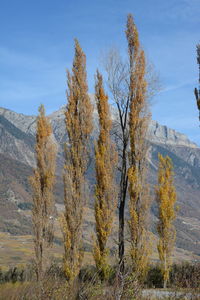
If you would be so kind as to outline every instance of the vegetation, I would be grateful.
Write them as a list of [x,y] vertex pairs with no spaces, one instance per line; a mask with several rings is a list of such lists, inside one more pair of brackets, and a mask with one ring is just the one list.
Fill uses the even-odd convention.
[[[140,45],[138,32],[135,24],[132,15],[128,15],[126,29],[126,35],[128,46],[127,58],[128,62],[124,62],[120,55],[116,50],[112,50],[106,59],[105,65],[108,77],[108,84],[112,97],[117,109],[118,119],[114,126],[114,136],[118,154],[119,162],[118,166],[120,179],[118,200],[119,198],[118,210],[119,224],[118,237],[120,277],[121,287],[123,290],[123,284],[121,279],[124,277],[125,261],[125,227],[126,229],[125,211],[127,200],[130,196],[129,207],[130,216],[128,224],[130,237],[132,263],[134,264],[133,269],[140,265],[144,265],[144,271],[147,263],[146,225],[149,206],[148,190],[144,187],[145,183],[146,155],[147,148],[146,141],[146,134],[149,118],[147,101],[148,97],[147,75],[145,55]],[[147,192],[146,196],[143,192]],[[140,260],[144,258],[143,262]]]
[[156,199],[158,203],[159,209],[159,221],[157,227],[158,232],[159,236],[158,248],[159,256],[161,263],[161,270],[163,275],[164,281],[164,288],[166,288],[167,283],[169,279],[169,274],[171,263],[171,254],[174,246],[176,235],[175,226],[174,228],[173,222],[175,218],[175,211],[176,193],[173,181],[173,172],[172,168],[173,168],[171,159],[168,156],[164,157],[159,153],[159,159],[158,182],[158,186],[156,189]]
[[129,185],[128,189],[130,198],[129,202],[130,218],[128,222],[130,235],[130,254],[132,262],[133,272],[135,275],[137,271],[140,280],[144,275],[147,270],[149,251],[150,253],[150,245],[148,242],[147,219],[150,203],[150,198],[148,194],[148,188],[145,180],[146,168],[146,153],[147,149],[146,136],[148,125],[149,115],[148,117],[146,90],[147,88],[147,83],[145,79],[146,66],[144,52],[140,48],[137,29],[130,14],[128,19],[126,35],[128,40],[130,77],[129,90],[130,111],[129,114],[129,127],[130,145],[129,158],[128,181]]
[[[115,300],[114,292],[113,292],[115,283],[116,269],[113,268],[108,278],[102,282],[95,268],[87,267],[82,268],[78,280],[78,285],[73,286],[73,294],[69,296],[69,288],[66,284],[66,278],[63,270],[58,264],[53,264],[47,273],[45,279],[43,279],[43,299],[69,299],[75,300],[78,293],[78,299],[100,300],[105,299]],[[34,271],[31,265],[25,266],[27,267],[12,268],[6,271],[0,271],[0,299],[13,299],[17,300],[26,299],[39,299],[38,297],[39,293],[38,286],[34,281]],[[197,300],[199,294],[200,272],[200,268],[199,263],[184,263],[180,264],[173,264],[170,272],[169,281],[169,285],[171,296],[162,297],[161,299],[183,299],[189,295],[193,299]],[[148,300],[154,300],[158,299],[154,291],[161,292],[162,282],[162,274],[159,265],[150,265],[145,281],[145,287],[150,289],[149,291],[151,296],[140,295],[139,299]],[[138,299],[134,298],[127,297],[122,299]]]
[[[0,270],[0,299],[38,299],[97,300],[157,299],[161,296],[153,293],[153,298],[145,294],[144,287],[148,289],[167,287],[172,290],[178,288],[173,299],[181,299],[183,290],[189,298],[188,291],[196,294],[194,298],[199,296],[200,272],[199,264],[173,264],[171,259],[176,237],[174,222],[176,215],[176,194],[172,160],[159,154],[158,182],[155,191],[158,208],[158,220],[157,229],[159,238],[157,249],[161,263],[150,265],[149,260],[151,249],[148,226],[148,216],[151,202],[150,190],[146,182],[147,162],[147,133],[150,116],[148,104],[149,93],[147,65],[144,51],[140,45],[139,36],[133,17],[129,13],[126,26],[127,52],[128,62],[124,62],[118,53],[114,51],[110,52],[106,62],[106,69],[108,77],[108,84],[117,114],[117,120],[113,123],[110,108],[109,99],[104,87],[102,76],[98,70],[96,74],[95,95],[99,129],[97,140],[93,141],[91,135],[93,128],[93,107],[88,92],[86,66],[86,57],[78,41],[75,39],[75,51],[72,72],[67,71],[67,105],[65,115],[66,132],[68,139],[65,146],[63,181],[64,185],[64,212],[59,218],[63,236],[63,245],[59,238],[54,239],[55,206],[53,192],[55,179],[56,148],[52,136],[52,129],[45,112],[44,106],[40,106],[37,121],[36,144],[36,167],[30,181],[33,191],[33,204],[26,202],[17,204],[19,209],[26,210],[32,208],[35,260],[34,265],[13,267],[7,270]],[[93,149],[95,160],[94,208],[95,230],[93,249],[94,264],[89,261],[87,266],[83,266],[84,247],[83,242],[83,217],[84,207],[89,197],[87,190],[86,174]],[[118,255],[116,261],[110,262],[111,254],[109,242],[113,228],[116,209],[118,207],[118,230]],[[51,261],[49,251],[54,242],[63,246],[63,261]],[[195,94],[199,111],[200,92],[195,88]],[[197,61],[200,66],[200,49],[198,44],[197,49]],[[20,138],[22,133],[15,130],[15,135]],[[165,299],[171,299],[168,294]],[[119,182],[115,179],[118,174]],[[6,122],[3,118],[0,122]]]
[[198,111],[199,109],[199,121],[200,119],[200,44],[198,44],[197,47],[197,63],[199,67],[199,86],[198,90],[197,88],[195,88],[194,92],[196,100]]
[[112,124],[110,114],[108,100],[108,96],[105,94],[103,86],[103,80],[101,75],[97,70],[96,81],[96,86],[95,88],[96,92],[95,96],[96,96],[97,107],[99,118],[99,125],[100,131],[98,140],[95,146],[96,179],[95,198],[95,213],[96,239],[94,249],[94,257],[97,268],[102,274],[103,278],[108,277],[109,268],[107,260],[109,252],[106,247],[109,236],[111,232],[114,214],[117,202],[116,199],[117,195],[116,190],[116,186],[114,178],[116,169],[117,157],[114,146],[110,137],[110,133]]
[[65,148],[65,157],[64,174],[63,178],[64,182],[64,199],[65,211],[61,221],[64,240],[64,267],[66,275],[69,280],[73,280],[79,273],[83,255],[82,242],[82,227],[83,209],[85,202],[85,173],[87,169],[89,151],[88,148],[90,136],[92,129],[92,111],[93,109],[88,94],[88,90],[86,76],[86,58],[77,40],[75,40],[75,53],[73,65],[72,74],[68,71],[67,75],[68,79],[68,86],[67,97],[68,101],[66,115],[66,126],[68,137],[68,144]]
[[53,243],[53,228],[55,212],[54,200],[53,195],[53,191],[55,172],[55,168],[56,148],[54,143],[52,139],[52,129],[50,124],[45,114],[44,106],[42,104],[39,109],[39,115],[37,121],[36,144],[35,150],[36,152],[36,160],[37,166],[34,171],[34,175],[30,179],[31,184],[33,189],[33,204],[32,215],[34,239],[35,259],[37,280],[41,281],[45,271],[47,269],[50,262],[48,256],[49,249]]

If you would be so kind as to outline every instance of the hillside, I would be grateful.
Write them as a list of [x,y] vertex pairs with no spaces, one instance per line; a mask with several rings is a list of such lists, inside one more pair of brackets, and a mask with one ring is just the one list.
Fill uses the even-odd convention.
[[[0,173],[0,231],[14,235],[31,235],[31,220],[30,216],[31,200],[31,190],[29,185],[28,178],[32,173],[32,169],[35,165],[34,154],[34,148],[36,121],[36,117],[19,114],[0,107],[0,162],[1,166]],[[178,203],[179,207],[178,216],[176,223],[177,231],[177,247],[190,251],[190,254],[194,253],[200,256],[200,196],[200,148],[195,144],[189,140],[186,136],[164,126],[159,125],[156,121],[152,121],[149,128],[149,150],[148,154],[149,164],[148,180],[152,187],[156,184],[158,163],[157,158],[159,152],[172,158],[175,170],[175,182],[178,194]],[[63,145],[67,139],[65,131],[64,116],[64,107],[49,116],[52,123],[55,140],[58,146],[57,169],[57,183],[55,189],[56,202],[61,205],[56,207],[62,208],[63,197],[62,176],[63,150]],[[86,240],[89,240],[90,232],[93,225],[92,217],[86,215],[84,228]],[[88,179],[91,190],[94,183],[94,172],[93,163],[91,163],[88,173]],[[156,211],[156,207],[154,203],[151,210],[152,214],[151,222],[153,232],[155,231]],[[98,133],[97,113],[94,110],[94,117],[95,129],[93,135],[94,140]],[[91,196],[89,207],[91,207],[93,200]],[[115,113],[112,111],[112,117],[115,121]],[[88,210],[92,214],[91,208]]]

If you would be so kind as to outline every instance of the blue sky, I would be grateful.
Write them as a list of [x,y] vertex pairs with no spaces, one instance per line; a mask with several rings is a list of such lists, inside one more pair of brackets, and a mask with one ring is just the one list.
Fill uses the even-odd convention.
[[198,82],[198,70],[196,62],[196,44],[200,42],[200,0],[170,0],[166,1],[160,0],[98,0],[94,1],[84,0],[62,0],[56,1],[48,0],[37,0],[33,1],[21,0],[16,1],[6,0],[1,0],[0,23],[0,106],[8,108],[26,114],[36,114],[39,103],[44,103],[46,110],[50,113],[66,103],[65,91],[66,87],[66,69],[71,67],[73,56],[73,41],[74,37],[78,38],[87,57],[87,63],[89,91],[93,92],[95,69],[100,66],[101,53],[113,46],[118,47],[124,54],[126,50],[126,43],[124,33],[126,17],[129,12],[133,14],[138,28],[142,45],[148,58],[154,65],[156,70],[159,74],[162,86],[162,90],[154,99],[151,107],[153,118],[162,124],[166,125],[188,135],[194,141],[200,144],[200,131],[196,106],[193,91]]

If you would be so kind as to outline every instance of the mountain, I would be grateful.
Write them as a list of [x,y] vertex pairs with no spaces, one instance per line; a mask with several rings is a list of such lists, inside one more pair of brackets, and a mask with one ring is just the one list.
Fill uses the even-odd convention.
[[[28,116],[14,112],[4,108],[0,108],[0,216],[0,231],[4,232],[8,232],[12,235],[25,235],[31,233],[31,221],[30,217],[31,201],[31,190],[28,178],[32,173],[32,169],[35,165],[34,151],[36,124],[36,116]],[[148,181],[151,185],[152,189],[157,182],[158,154],[169,155],[172,159],[174,165],[175,177],[175,182],[178,194],[178,203],[179,208],[176,222],[177,232],[177,247],[190,251],[200,256],[200,159],[200,148],[194,143],[189,140],[186,136],[156,122],[151,120],[148,136],[149,144],[148,158],[149,164]],[[55,141],[58,146],[57,169],[57,183],[55,189],[55,195],[56,201],[62,208],[63,196],[62,176],[63,154],[63,146],[67,139],[65,127],[64,116],[65,107],[62,108],[48,116],[52,124]],[[92,162],[87,175],[91,189],[94,183],[94,165]],[[98,133],[98,125],[97,112],[94,110],[94,121],[95,127],[93,138],[95,139]],[[155,203],[152,206],[152,220],[156,221],[156,217],[157,209]],[[112,118],[115,119],[115,111],[112,111]],[[155,231],[155,225],[152,221],[152,230]],[[90,208],[93,200],[91,196]],[[86,215],[86,224],[88,229],[87,217]]]

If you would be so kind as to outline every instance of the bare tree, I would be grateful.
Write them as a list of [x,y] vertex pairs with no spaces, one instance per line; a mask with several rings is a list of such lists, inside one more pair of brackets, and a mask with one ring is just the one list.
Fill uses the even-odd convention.
[[121,273],[125,272],[124,271],[124,229],[125,223],[124,214],[128,183],[128,155],[129,133],[128,122],[129,104],[130,100],[128,94],[128,69],[127,65],[122,62],[121,58],[118,53],[114,50],[112,50],[107,58],[106,63],[106,69],[108,76],[108,85],[113,97],[113,99],[117,109],[117,117],[113,127],[114,136],[119,157],[119,164],[118,168],[120,173],[119,200],[118,202],[119,216],[119,230],[118,234],[119,250],[119,262]]

